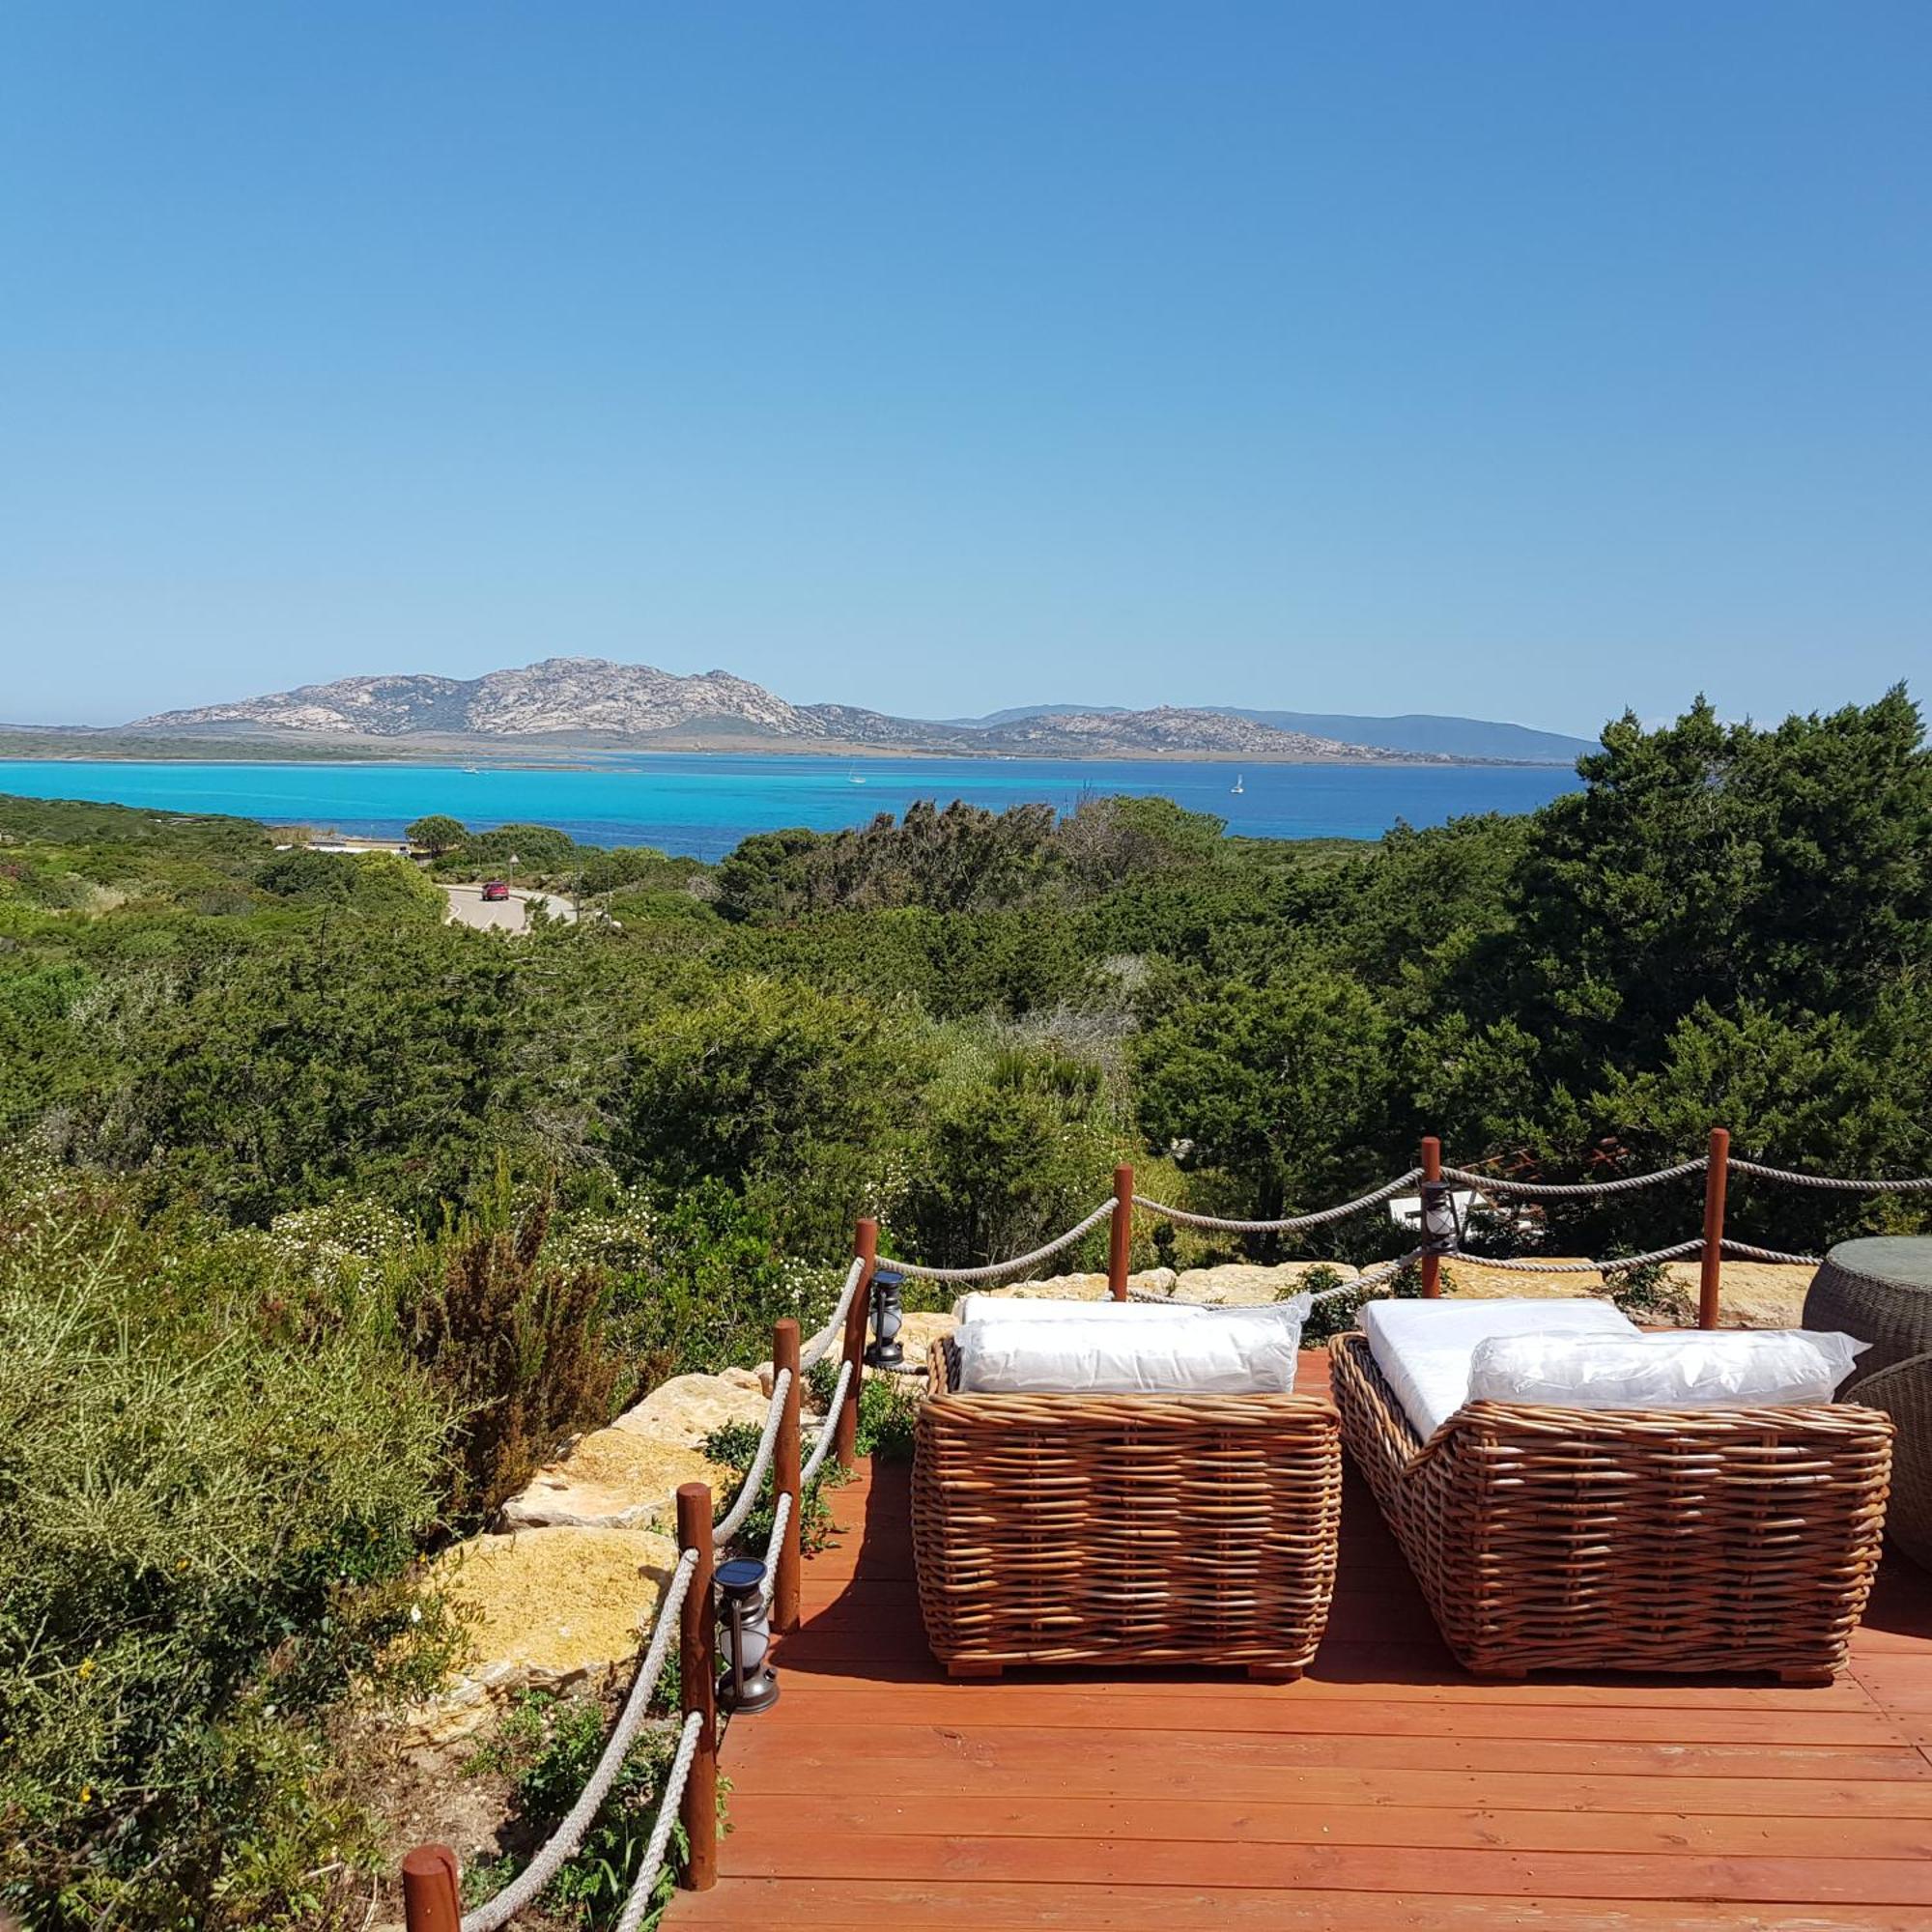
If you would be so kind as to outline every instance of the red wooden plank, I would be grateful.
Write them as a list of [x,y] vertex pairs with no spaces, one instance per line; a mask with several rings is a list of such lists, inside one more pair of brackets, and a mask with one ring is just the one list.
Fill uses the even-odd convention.
[[777,1749],[826,1776],[838,1764],[859,1764],[868,1750],[890,1757],[934,1744],[965,1760],[1000,1761],[1002,1753],[1019,1746],[1066,1766],[1099,1759],[1105,1751],[1133,1752],[1181,1777],[1189,1768],[1243,1763],[1270,1768],[1281,1785],[1291,1789],[1308,1770],[1321,1768],[1527,1774],[1566,1781],[1597,1775],[1849,1780],[1916,1780],[1932,1774],[1932,1762],[1911,1745],[1875,1748],[1730,1745],[1633,1744],[1617,1740],[1554,1741],[1447,1736],[1431,1739],[1337,1733],[1305,1736],[1116,1729],[1112,1732],[1015,1726],[983,1730],[962,1725],[845,1723],[840,1719],[772,1731],[761,1747],[758,1726],[734,1727],[726,1749]]
[[1263,1696],[1225,1701],[1194,1693],[1197,1687],[1181,1686],[1172,1697],[1115,1694],[1114,1688],[970,1682],[862,1683],[800,1673],[785,1679],[785,1693],[798,1711],[819,1721],[852,1724],[923,1722],[988,1728],[1015,1725],[1107,1731],[1126,1722],[1147,1730],[1217,1728],[1232,1733],[1482,1738],[1591,1741],[1609,1730],[1625,1741],[1668,1744],[1724,1743],[1833,1747],[1884,1747],[1916,1741],[1879,1712],[1633,1707],[1620,1705],[1526,1705],[1500,1701],[1451,1705],[1406,1702],[1367,1695],[1317,1700]]
[[[817,1835],[829,1845],[849,1834],[995,1840],[1019,1837],[1185,1842],[1227,1847],[1294,1844],[1700,1855],[1721,1858],[1924,1859],[1932,1856],[1932,1817],[1809,1816],[1598,1809],[1547,1810],[1480,1801],[1466,1804],[1336,1804],[1317,1798],[1299,1782],[1292,1800],[1258,1804],[1225,1797],[1184,1800],[1157,1793],[1085,1798],[1040,1793],[981,1798],[958,1793],[909,1794],[893,1781],[867,1779],[864,1788],[842,1793],[761,1792],[754,1811],[759,1832]],[[1732,1804],[1749,1794],[1732,1786]]]
[[1828,1907],[1791,1908],[1596,1898],[1511,1900],[1504,1910],[1493,1896],[1320,1891],[1285,1893],[1212,1887],[1076,1887],[1003,1882],[948,1888],[890,1881],[776,1882],[728,1878],[709,1893],[679,1895],[668,1916],[670,1925],[715,1928],[715,1932],[768,1932],[775,1926],[810,1927],[812,1932],[1028,1932],[1050,1925],[1058,1932],[1177,1932],[1191,1925],[1220,1932],[1926,1932],[1922,1911]]
[[876,1878],[923,1881],[939,1887],[989,1878],[1061,1886],[1149,1884],[1287,1891],[1306,1889],[1414,1892],[1435,1889],[1491,1896],[1719,1899],[1766,1904],[1803,1899],[1833,1903],[1932,1908],[1932,1865],[1920,1859],[1712,1858],[1691,1854],[1533,1852],[1426,1847],[1243,1843],[1236,1858],[1224,1845],[1143,1839],[1003,1838],[876,1835],[838,1840],[779,1830],[754,1813],[733,1832],[733,1875],[831,1879]]

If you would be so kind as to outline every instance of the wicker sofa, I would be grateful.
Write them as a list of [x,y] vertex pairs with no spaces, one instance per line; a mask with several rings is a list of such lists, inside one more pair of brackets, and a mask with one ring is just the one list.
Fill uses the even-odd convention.
[[1486,1403],[1468,1404],[1422,1442],[1359,1333],[1336,1338],[1330,1378],[1346,1441],[1392,1527],[1451,1652],[1472,1672],[1512,1678],[1542,1669],[1663,1672],[1775,1671],[1786,1682],[1824,1682],[1843,1665],[1879,1561],[1893,1433],[1889,1417],[1856,1404],[1704,1410],[1589,1410]]
[[961,1394],[954,1348],[945,1340],[930,1350],[931,1391],[918,1417],[913,1482],[913,1530],[922,1613],[931,1650],[952,1676],[998,1676],[1008,1665],[1229,1666],[1264,1680],[1298,1677],[1321,1641],[1332,1594],[1341,1501],[1339,1421],[1327,1402],[1293,1395]]

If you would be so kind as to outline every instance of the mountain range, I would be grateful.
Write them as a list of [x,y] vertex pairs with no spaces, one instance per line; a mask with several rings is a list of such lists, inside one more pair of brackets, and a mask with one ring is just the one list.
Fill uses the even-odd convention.
[[521,743],[552,747],[932,753],[960,755],[1214,756],[1283,762],[1569,762],[1589,743],[1488,721],[1442,718],[1382,719],[1210,707],[1034,706],[948,721],[911,720],[841,704],[797,705],[723,669],[688,676],[593,658],[554,658],[469,679],[418,674],[350,677],[242,700],[165,712],[136,721],[126,730],[173,736],[229,738],[477,744],[500,751]]

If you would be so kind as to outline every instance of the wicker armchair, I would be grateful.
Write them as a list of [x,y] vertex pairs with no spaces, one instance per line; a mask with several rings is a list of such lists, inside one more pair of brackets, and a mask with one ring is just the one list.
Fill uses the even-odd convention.
[[1331,1380],[1348,1447],[1369,1482],[1452,1652],[1472,1672],[1512,1677],[1540,1669],[1665,1672],[1776,1671],[1787,1682],[1822,1682],[1842,1667],[1879,1560],[1891,1452],[1890,1418],[1857,1404],[1704,1410],[1591,1410],[1472,1403],[1422,1442],[1376,1364],[1365,1336],[1352,1332],[1333,1344]]
[[1242,1667],[1259,1679],[1295,1678],[1312,1658],[1325,1627],[1334,1577],[1341,1500],[1338,1417],[1325,1401],[1293,1395],[959,1394],[954,1348],[945,1340],[930,1350],[931,1390],[918,1416],[913,1481],[913,1532],[923,1618],[933,1653],[953,1676],[998,1676],[1008,1665],[1206,1665]]
[[1890,1497],[1885,1530],[1896,1547],[1920,1566],[1932,1571],[1932,1351],[1898,1362],[1864,1378],[1856,1389],[1855,1401],[1885,1412],[1895,1424]]

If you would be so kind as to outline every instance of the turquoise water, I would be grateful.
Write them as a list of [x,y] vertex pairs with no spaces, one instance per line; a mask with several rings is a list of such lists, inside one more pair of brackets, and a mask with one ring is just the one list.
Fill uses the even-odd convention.
[[526,770],[432,765],[0,761],[0,792],[253,817],[275,823],[304,823],[355,835],[388,836],[427,812],[447,812],[477,828],[512,820],[551,824],[590,844],[650,844],[673,853],[716,860],[752,832],[797,826],[825,830],[862,824],[880,811],[902,812],[914,800],[963,800],[994,810],[1038,800],[1070,810],[1084,794],[1163,794],[1189,809],[1219,814],[1234,833],[1265,838],[1378,838],[1400,818],[1421,827],[1471,812],[1530,810],[1578,783],[1569,768],[1256,765],[1238,773],[1224,763],[875,758],[853,763],[807,756],[663,754],[584,770]]

